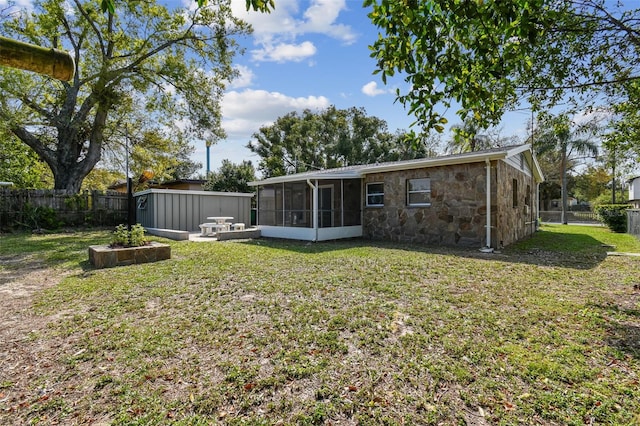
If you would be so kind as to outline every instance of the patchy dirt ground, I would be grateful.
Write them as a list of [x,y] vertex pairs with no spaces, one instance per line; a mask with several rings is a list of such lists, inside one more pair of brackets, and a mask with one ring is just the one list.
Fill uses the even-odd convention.
[[[34,312],[33,305],[36,295],[43,290],[54,286],[60,282],[64,276],[59,271],[45,266],[43,262],[29,256],[0,257],[0,265],[4,266],[0,271],[0,311],[2,320],[0,324],[0,385],[0,424],[12,418],[19,424],[23,424],[15,412],[20,408],[24,408],[34,401],[45,401],[55,394],[60,392],[53,383],[41,383],[34,394],[33,384],[39,382],[41,377],[55,369],[58,363],[49,361],[57,359],[64,342],[49,339],[41,340],[35,338],[46,330],[48,324],[56,320],[55,315],[50,317],[38,315]],[[42,418],[43,424],[59,424],[56,419]]]

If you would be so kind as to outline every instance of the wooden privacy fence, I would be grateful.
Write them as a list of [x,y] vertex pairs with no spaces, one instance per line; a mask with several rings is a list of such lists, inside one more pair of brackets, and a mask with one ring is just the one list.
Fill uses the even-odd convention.
[[0,188],[0,229],[5,229],[17,227],[50,229],[62,226],[90,225],[97,226],[111,226],[126,222],[127,216],[127,198],[126,194],[113,191],[104,192],[98,191],[85,191],[76,195],[63,190],[20,190]]

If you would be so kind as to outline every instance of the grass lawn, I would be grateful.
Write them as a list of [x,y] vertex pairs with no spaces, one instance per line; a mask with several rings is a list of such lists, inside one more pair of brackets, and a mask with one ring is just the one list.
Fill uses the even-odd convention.
[[640,425],[640,257],[606,255],[606,251],[640,252],[640,240],[599,227],[548,225],[532,238],[497,253],[363,241],[312,243],[266,240],[204,243],[158,240],[172,244],[172,260],[94,271],[87,263],[87,245],[108,241],[108,232],[42,235],[2,235],[0,242],[0,289],[27,280],[28,271],[43,270],[46,276],[65,275],[58,283],[33,293],[29,305],[8,315],[22,333],[0,343],[0,424],[86,424],[269,425],[442,424],[446,425],[587,424]]

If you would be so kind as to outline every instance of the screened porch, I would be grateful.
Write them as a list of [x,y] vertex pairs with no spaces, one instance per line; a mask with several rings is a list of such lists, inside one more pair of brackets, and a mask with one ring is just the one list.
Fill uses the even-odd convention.
[[361,179],[357,179],[309,179],[305,181],[282,182],[258,185],[257,208],[257,223],[264,237],[289,238],[316,241],[362,236],[362,186]]

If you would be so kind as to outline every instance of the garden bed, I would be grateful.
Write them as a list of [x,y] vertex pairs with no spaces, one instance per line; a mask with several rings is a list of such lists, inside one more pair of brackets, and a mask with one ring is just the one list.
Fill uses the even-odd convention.
[[112,248],[107,245],[95,245],[89,247],[89,262],[96,268],[106,268],[125,265],[154,262],[171,258],[171,248],[168,244],[152,242],[147,245],[138,247],[130,247]]

